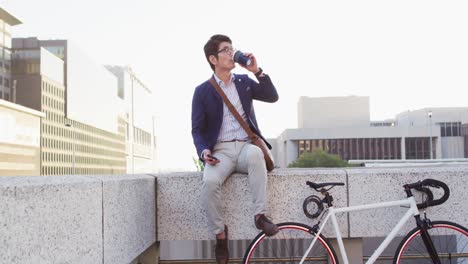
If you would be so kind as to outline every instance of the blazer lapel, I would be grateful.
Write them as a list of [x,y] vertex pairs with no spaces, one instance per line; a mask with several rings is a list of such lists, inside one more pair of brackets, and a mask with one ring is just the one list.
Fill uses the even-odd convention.
[[242,102],[245,95],[245,82],[239,77],[235,75],[234,75],[235,77],[234,82],[240,98]]
[[247,109],[247,102],[246,85],[248,84],[239,77],[235,75],[233,76],[235,76],[235,80],[234,80],[237,91],[243,108],[245,113],[249,116],[249,112],[248,114],[249,109]]
[[216,108],[218,113],[220,113],[221,118],[222,118],[224,110],[223,105],[223,100],[222,98],[210,82],[208,80],[208,84],[211,91],[208,93],[211,93],[212,96],[214,96],[215,100],[213,103],[214,104]]

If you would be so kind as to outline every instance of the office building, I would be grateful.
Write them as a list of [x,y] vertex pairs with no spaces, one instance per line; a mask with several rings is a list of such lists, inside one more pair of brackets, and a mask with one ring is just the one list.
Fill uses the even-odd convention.
[[398,114],[394,119],[379,121],[370,121],[369,97],[350,96],[346,97],[326,97],[320,98],[300,97],[298,105],[298,129],[287,129],[276,139],[272,140],[274,149],[273,153],[278,167],[286,167],[300,156],[303,152],[310,152],[317,148],[321,148],[346,160],[429,159],[466,158],[468,150],[466,141],[468,133],[468,107],[462,107],[452,108],[448,107],[419,109]]
[[11,50],[12,44],[11,27],[22,23],[19,20],[5,10],[0,7],[0,129],[0,176],[9,176],[40,175],[40,130],[41,118],[46,117],[43,113],[14,103],[16,96],[16,82],[12,79],[11,70]]
[[2,8],[0,8],[0,98],[9,101],[14,101],[15,87],[15,82],[11,78],[11,50],[12,44],[11,27],[16,25],[21,24],[21,21],[8,12]]
[[90,59],[68,40],[50,40],[42,41],[35,38],[14,38],[13,43],[13,78],[17,83],[17,103],[41,112],[45,114],[41,126],[41,175],[86,174],[117,174],[126,172],[125,143],[125,127],[123,102],[117,95],[117,80],[114,75],[101,66]]
[[40,129],[41,119],[46,116],[38,111],[0,99],[0,176],[17,176],[40,175],[41,164],[40,161]]
[[116,76],[118,80],[118,96],[124,101],[125,115],[126,145],[127,173],[131,174],[138,173],[146,173],[156,171],[156,152],[155,119],[153,112],[153,91],[139,79],[130,67],[116,66],[106,66],[106,68]]

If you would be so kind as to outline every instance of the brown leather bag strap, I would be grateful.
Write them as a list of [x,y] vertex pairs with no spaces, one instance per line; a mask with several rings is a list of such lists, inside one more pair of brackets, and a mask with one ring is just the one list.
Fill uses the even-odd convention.
[[218,93],[222,98],[224,102],[227,106],[230,111],[234,116],[239,123],[246,132],[247,133],[249,138],[253,140],[253,139],[257,138],[257,135],[251,130],[249,126],[245,121],[240,115],[239,113],[232,104],[229,100],[226,95],[218,84],[213,77],[209,81]]

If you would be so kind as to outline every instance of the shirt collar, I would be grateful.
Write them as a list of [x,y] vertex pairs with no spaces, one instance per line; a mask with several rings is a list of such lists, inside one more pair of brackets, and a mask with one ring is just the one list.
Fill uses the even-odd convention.
[[[223,85],[223,81],[220,79],[218,77],[214,72],[213,75],[217,83],[221,86],[222,83]],[[230,82],[234,82],[235,78],[234,74],[231,73],[230,80]]]

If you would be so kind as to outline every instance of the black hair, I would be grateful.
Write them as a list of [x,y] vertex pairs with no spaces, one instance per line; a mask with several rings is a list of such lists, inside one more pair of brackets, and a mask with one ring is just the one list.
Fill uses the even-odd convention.
[[207,61],[214,72],[215,66],[210,62],[209,57],[209,56],[214,55],[217,59],[218,57],[218,53],[219,45],[223,42],[227,42],[231,44],[233,44],[232,43],[231,39],[227,36],[219,34],[212,36],[205,45],[204,47],[204,51]]

